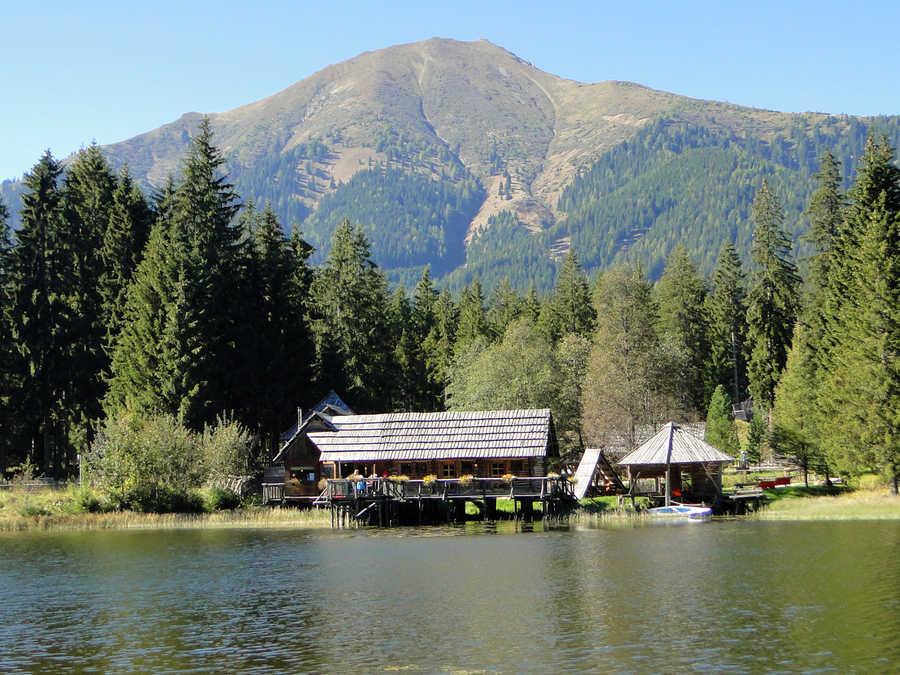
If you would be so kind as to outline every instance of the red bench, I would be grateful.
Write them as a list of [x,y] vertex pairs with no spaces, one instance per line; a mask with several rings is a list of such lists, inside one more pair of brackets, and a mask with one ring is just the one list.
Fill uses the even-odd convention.
[[780,477],[776,478],[774,482],[775,486],[784,485],[791,485],[791,477],[789,476],[787,477]]

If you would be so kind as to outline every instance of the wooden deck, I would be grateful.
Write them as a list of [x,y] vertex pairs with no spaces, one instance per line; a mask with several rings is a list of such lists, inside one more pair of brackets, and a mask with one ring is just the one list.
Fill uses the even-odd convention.
[[466,518],[465,506],[468,501],[475,504],[484,520],[493,520],[497,518],[496,499],[508,499],[514,502],[514,517],[528,520],[534,518],[534,503],[541,502],[541,517],[565,517],[577,502],[574,497],[572,484],[566,479],[558,477],[525,477],[508,480],[493,478],[414,480],[400,480],[384,478],[340,479],[328,480],[326,488],[315,502],[316,506],[326,506],[332,510],[332,526],[339,527],[352,524],[388,526],[398,524],[418,524],[455,521]]

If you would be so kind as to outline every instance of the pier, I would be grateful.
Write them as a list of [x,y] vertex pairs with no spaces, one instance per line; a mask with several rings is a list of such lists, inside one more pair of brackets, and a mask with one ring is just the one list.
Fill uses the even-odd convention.
[[497,519],[497,499],[507,499],[513,502],[513,518],[532,521],[535,517],[535,504],[540,503],[540,518],[565,518],[577,504],[572,485],[567,479],[559,477],[524,477],[507,479],[495,478],[458,478],[426,480],[401,480],[394,478],[331,479],[313,505],[330,508],[332,525],[337,528],[360,525],[388,527],[398,525],[435,524],[467,520],[466,504],[470,502],[478,509],[478,517],[488,521]]

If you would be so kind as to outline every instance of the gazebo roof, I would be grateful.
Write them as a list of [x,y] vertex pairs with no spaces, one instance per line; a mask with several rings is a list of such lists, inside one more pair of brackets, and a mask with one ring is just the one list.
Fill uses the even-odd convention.
[[637,449],[622,459],[619,464],[628,466],[651,465],[725,463],[733,461],[733,459],[680,426],[670,422]]

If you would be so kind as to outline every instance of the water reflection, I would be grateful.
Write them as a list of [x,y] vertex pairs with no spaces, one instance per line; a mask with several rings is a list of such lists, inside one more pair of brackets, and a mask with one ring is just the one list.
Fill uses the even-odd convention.
[[487,671],[613,670],[633,672],[691,670],[751,672],[779,670],[889,671],[900,656],[900,523],[775,523],[730,521],[674,527],[608,527],[509,522],[384,530],[304,531],[213,530],[153,532],[28,533],[0,537],[0,671],[172,671],[232,669],[251,672],[340,670]]

